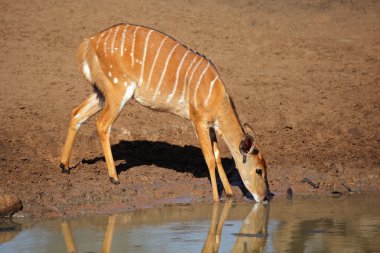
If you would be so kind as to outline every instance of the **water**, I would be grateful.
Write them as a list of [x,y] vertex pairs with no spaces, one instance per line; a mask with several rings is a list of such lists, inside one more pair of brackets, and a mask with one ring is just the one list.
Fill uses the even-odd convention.
[[338,198],[326,197],[298,197],[291,200],[275,199],[268,205],[249,203],[237,203],[228,202],[217,204],[201,204],[174,206],[107,216],[90,216],[68,219],[49,219],[38,222],[33,220],[9,222],[0,226],[0,252],[134,252],[138,253],[147,252],[308,252],[380,252],[380,201],[376,195],[355,194]]

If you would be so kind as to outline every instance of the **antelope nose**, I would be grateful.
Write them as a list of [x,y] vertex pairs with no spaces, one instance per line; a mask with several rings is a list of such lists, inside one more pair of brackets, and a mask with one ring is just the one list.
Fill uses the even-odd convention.
[[266,195],[262,201],[265,202],[269,202],[270,200],[270,196],[268,195]]

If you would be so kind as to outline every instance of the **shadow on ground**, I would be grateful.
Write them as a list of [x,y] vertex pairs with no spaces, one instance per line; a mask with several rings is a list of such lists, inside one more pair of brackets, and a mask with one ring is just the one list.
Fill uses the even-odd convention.
[[[122,161],[116,167],[118,175],[119,174],[131,168],[140,166],[153,165],[164,168],[171,169],[183,173],[190,173],[195,177],[199,178],[204,177],[209,177],[209,174],[201,149],[197,147],[189,145],[184,146],[184,147],[167,143],[168,142],[139,140],[137,141],[120,141],[119,143],[112,145],[112,151],[115,161]],[[243,184],[239,174],[235,166],[233,159],[229,158],[222,158],[222,163],[231,185],[239,187],[245,196],[249,198],[250,194]],[[92,164],[104,159],[104,156],[100,156],[92,159],[83,159],[81,163]],[[222,193],[223,187],[219,177],[217,174],[218,191]]]

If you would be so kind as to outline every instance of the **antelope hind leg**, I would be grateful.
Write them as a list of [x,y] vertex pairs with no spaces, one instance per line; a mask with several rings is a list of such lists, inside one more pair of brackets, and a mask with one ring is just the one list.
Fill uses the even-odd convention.
[[103,107],[102,102],[98,93],[94,93],[73,110],[71,115],[71,119],[65,144],[62,152],[61,159],[60,167],[63,173],[70,173],[69,162],[76,135],[82,123],[83,123],[88,119],[99,111]]

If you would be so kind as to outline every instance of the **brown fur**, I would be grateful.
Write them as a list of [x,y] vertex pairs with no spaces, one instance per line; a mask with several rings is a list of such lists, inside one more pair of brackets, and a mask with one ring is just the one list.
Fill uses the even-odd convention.
[[218,145],[210,136],[209,128],[217,125],[217,133],[221,134],[230,149],[242,178],[248,189],[260,201],[265,200],[269,194],[269,190],[265,175],[262,179],[254,174],[256,167],[263,167],[266,176],[266,169],[255,154],[249,154],[247,164],[240,164],[241,156],[239,149],[239,145],[244,133],[233,104],[228,95],[222,81],[215,67],[206,57],[187,48],[171,37],[158,31],[146,27],[127,24],[119,24],[94,35],[89,39],[84,40],[79,47],[77,57],[80,70],[84,76],[94,87],[96,95],[90,97],[73,111],[68,135],[61,159],[64,168],[68,168],[70,155],[75,138],[81,123],[102,109],[97,121],[97,126],[106,161],[109,174],[112,182],[119,183],[113,159],[109,141],[110,129],[128,99],[133,98],[145,106],[155,110],[170,112],[191,120],[195,128],[210,174],[214,201],[219,200],[216,184],[215,168],[217,168],[227,195],[234,195],[221,164]]

